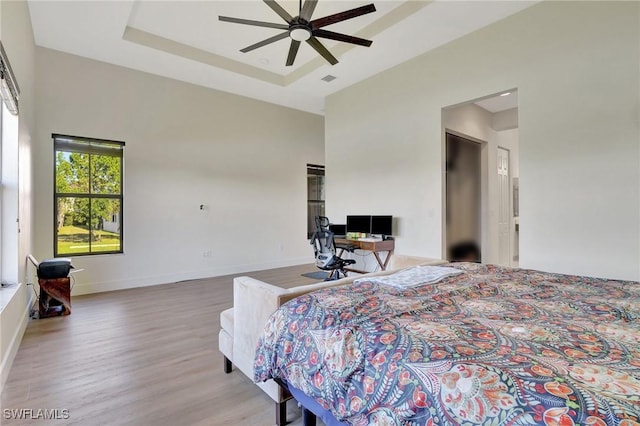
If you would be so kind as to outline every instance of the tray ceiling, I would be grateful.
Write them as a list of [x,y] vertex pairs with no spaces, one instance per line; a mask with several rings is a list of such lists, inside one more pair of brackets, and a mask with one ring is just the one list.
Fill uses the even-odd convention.
[[[374,1],[376,12],[332,25],[326,29],[374,40],[370,48],[321,39],[323,43],[340,62],[332,67],[304,42],[292,67],[284,67],[290,40],[287,38],[247,53],[241,53],[240,49],[283,31],[275,29],[263,28],[218,21],[218,15],[278,23],[284,23],[266,4],[259,0],[223,1],[72,1],[28,0],[37,45],[97,60],[322,115],[326,96],[403,62],[529,7],[537,1]],[[312,17],[321,17],[364,5],[372,1],[348,1],[320,0]],[[291,15],[296,15],[300,3],[288,0],[279,2]],[[336,76],[331,82],[321,80],[328,75]]]

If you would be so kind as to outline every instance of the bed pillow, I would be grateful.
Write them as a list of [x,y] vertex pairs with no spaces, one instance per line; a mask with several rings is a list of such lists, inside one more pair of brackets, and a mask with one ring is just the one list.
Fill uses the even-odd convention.
[[361,278],[354,281],[356,283],[366,281],[402,289],[413,288],[418,286],[436,283],[448,277],[457,275],[465,272],[457,268],[438,266],[417,266],[390,275],[367,278]]

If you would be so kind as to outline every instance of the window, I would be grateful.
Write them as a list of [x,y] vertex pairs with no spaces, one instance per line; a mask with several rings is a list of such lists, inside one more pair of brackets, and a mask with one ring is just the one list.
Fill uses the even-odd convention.
[[54,199],[54,256],[82,255],[114,253],[123,253],[123,215],[123,158],[124,142],[120,142],[53,134],[54,144],[55,178]]
[[2,281],[19,282],[19,219],[18,164],[19,160],[18,151],[18,136],[19,132],[18,103],[20,91],[3,46],[0,41],[0,193],[0,269]]
[[311,238],[315,230],[315,216],[325,216],[325,171],[324,166],[319,165],[307,164],[307,176],[308,198],[307,206],[308,214],[308,221],[307,238]]
[[4,103],[1,105],[0,118],[1,126],[0,137],[0,177],[1,181],[0,190],[0,268],[2,280],[10,282],[19,282],[19,267],[20,263],[18,259],[19,247],[19,218],[18,151],[19,119],[17,115],[13,115]]

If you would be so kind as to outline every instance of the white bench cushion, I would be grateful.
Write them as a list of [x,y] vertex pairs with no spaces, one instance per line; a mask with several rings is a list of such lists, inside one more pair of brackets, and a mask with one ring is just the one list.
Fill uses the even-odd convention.
[[229,335],[234,336],[234,308],[230,308],[221,312],[220,317],[220,324],[222,329],[226,331]]

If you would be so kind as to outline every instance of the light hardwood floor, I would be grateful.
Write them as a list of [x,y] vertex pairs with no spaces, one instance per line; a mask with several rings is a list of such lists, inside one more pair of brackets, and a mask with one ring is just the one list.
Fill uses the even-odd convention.
[[[235,370],[230,374],[223,374],[223,358],[218,349],[219,313],[232,305],[232,276],[220,277],[76,297],[72,298],[72,315],[30,321],[2,394],[2,408],[0,424],[15,425],[19,424],[134,425],[274,425],[274,403],[243,374]],[[285,288],[318,281],[302,277],[301,273],[317,271],[312,264],[252,272],[245,274]],[[68,409],[69,420],[46,420],[16,421],[6,419],[4,409]],[[296,426],[301,424],[300,414],[293,400],[289,402],[288,416]]]

